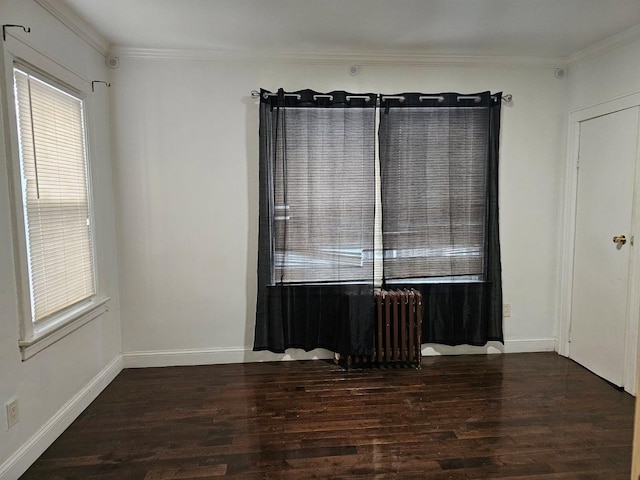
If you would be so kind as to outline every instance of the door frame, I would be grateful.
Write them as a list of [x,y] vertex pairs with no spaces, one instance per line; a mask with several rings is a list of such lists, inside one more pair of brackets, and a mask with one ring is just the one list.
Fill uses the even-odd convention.
[[[557,335],[558,341],[558,353],[566,357],[570,356],[570,339],[575,243],[578,183],[578,166],[581,122],[630,108],[640,106],[640,91],[573,111],[569,113],[567,147],[565,170],[564,203],[561,230],[561,255],[559,281],[559,322]],[[640,319],[640,255],[637,250],[640,245],[640,128],[636,148],[636,162],[630,235],[634,236],[637,248],[631,248],[630,255],[626,315],[626,326],[623,381],[625,391],[635,396],[637,388],[638,353],[639,349],[638,327]]]

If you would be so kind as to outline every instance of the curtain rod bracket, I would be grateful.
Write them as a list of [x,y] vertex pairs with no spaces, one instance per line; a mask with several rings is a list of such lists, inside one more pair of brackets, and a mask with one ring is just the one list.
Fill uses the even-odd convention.
[[22,28],[25,33],[29,33],[31,32],[31,28],[30,27],[26,27],[22,25],[14,24],[3,24],[2,27],[2,31],[3,41],[6,41],[6,29],[9,28]]
[[94,85],[97,83],[105,84],[107,86],[105,87],[110,87],[112,85],[108,82],[104,81],[99,81],[93,80],[95,81],[91,81],[91,86],[92,92],[96,92],[95,91]]

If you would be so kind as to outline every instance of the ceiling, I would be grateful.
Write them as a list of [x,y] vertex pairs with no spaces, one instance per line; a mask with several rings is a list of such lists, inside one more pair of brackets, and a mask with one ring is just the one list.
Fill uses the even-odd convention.
[[334,53],[513,56],[542,57],[568,57],[592,45],[640,23],[640,0],[179,0],[57,0],[104,36],[113,47],[126,47],[160,49],[213,49],[251,51]]

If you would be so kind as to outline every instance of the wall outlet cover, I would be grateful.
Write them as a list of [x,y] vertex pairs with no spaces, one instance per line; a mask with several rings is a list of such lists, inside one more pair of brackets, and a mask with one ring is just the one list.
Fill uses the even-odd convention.
[[19,409],[18,402],[17,398],[13,398],[6,403],[6,407],[7,425],[9,429],[16,425],[19,420]]

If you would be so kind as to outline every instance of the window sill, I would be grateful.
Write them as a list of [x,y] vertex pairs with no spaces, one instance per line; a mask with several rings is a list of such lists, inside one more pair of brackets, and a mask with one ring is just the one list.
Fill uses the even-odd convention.
[[18,341],[23,361],[28,359],[71,333],[106,312],[109,308],[107,303],[110,299],[108,296],[103,298],[95,299],[72,310],[55,321],[50,322],[40,328],[34,329],[34,335],[30,338]]

